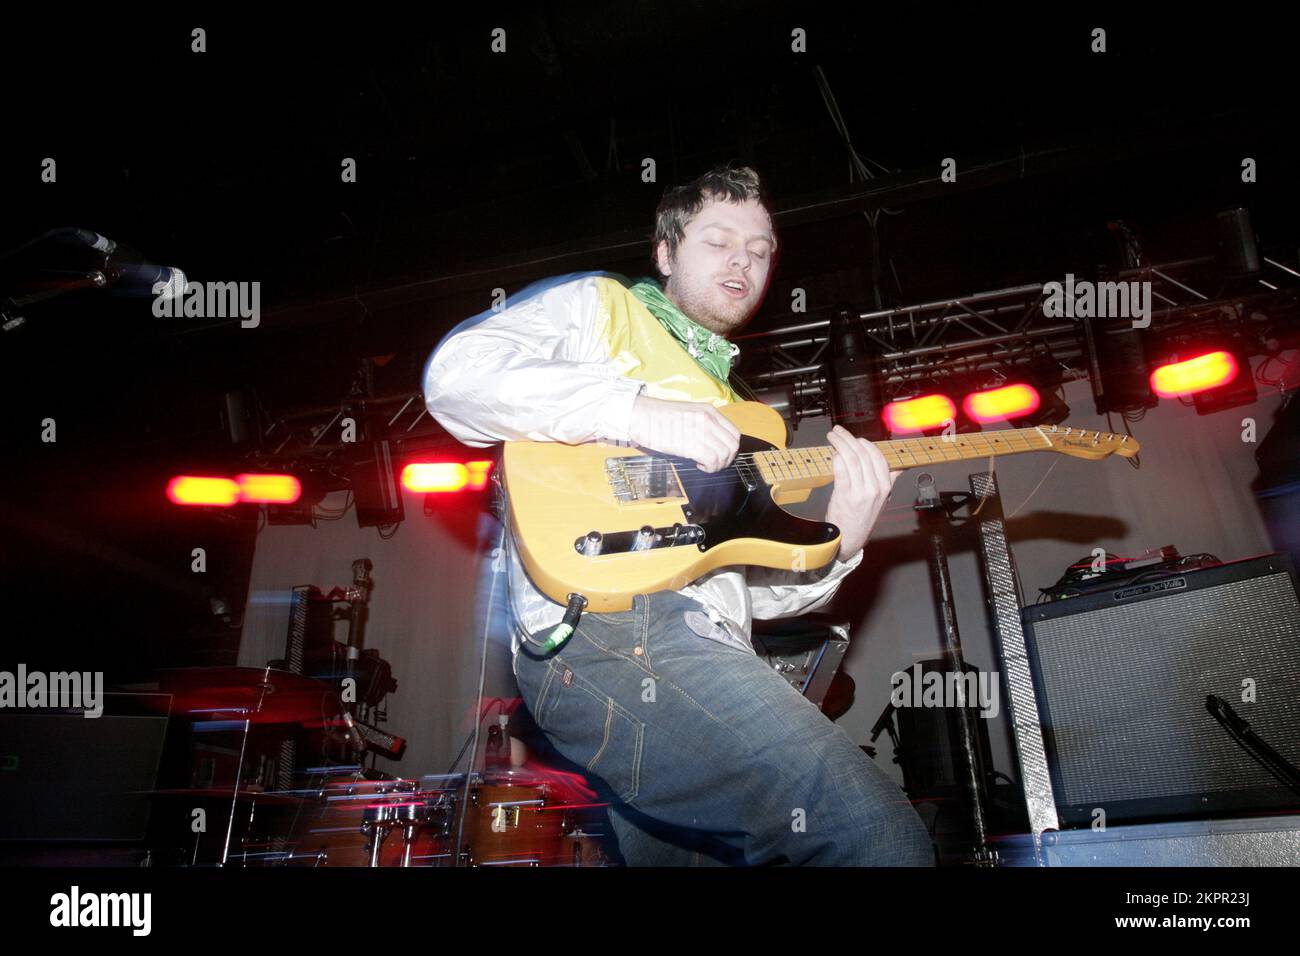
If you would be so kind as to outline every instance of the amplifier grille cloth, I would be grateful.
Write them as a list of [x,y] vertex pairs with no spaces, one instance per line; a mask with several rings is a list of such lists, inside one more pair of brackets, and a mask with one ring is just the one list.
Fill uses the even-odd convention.
[[[1205,695],[1219,694],[1271,746],[1293,763],[1300,761],[1300,611],[1288,574],[1277,573],[1154,599],[1036,622],[1034,635],[1052,726],[1063,791],[1055,793],[1059,805],[1073,805],[1193,792],[1280,786],[1277,780],[1250,758],[1205,709]],[[1241,701],[1244,678],[1254,678],[1257,698],[1253,705]]]

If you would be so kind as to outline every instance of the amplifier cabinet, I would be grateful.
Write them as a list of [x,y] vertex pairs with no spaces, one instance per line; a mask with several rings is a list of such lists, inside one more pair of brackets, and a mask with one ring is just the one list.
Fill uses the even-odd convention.
[[1293,765],[1300,761],[1300,611],[1294,567],[1284,555],[1268,556],[1143,580],[1084,596],[1025,608],[1022,617],[1058,814],[1063,825],[1088,825],[1104,811],[1106,822],[1135,822],[1300,808],[1300,798],[1254,760],[1205,708],[1207,695],[1219,695],[1258,735]]

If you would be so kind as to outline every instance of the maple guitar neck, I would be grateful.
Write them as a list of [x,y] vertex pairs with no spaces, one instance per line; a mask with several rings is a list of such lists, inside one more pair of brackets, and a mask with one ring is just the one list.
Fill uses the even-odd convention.
[[[882,453],[891,470],[900,471],[920,466],[1033,452],[1050,451],[1088,459],[1098,459],[1113,453],[1130,458],[1139,451],[1138,443],[1130,437],[1070,427],[1041,426],[1029,428],[881,441],[873,443]],[[777,449],[753,453],[752,462],[764,481],[789,488],[816,487],[833,481],[833,446],[826,445],[803,448]]]

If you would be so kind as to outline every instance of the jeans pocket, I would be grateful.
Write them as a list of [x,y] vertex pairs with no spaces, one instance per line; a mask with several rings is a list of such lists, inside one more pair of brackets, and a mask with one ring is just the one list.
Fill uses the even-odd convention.
[[538,725],[565,757],[596,775],[624,802],[630,802],[638,796],[646,725],[611,697],[603,693],[562,660],[551,659],[534,718]]

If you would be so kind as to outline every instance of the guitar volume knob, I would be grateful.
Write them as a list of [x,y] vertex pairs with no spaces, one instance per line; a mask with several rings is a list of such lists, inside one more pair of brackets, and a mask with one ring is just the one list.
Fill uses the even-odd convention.
[[647,550],[654,546],[655,538],[655,532],[653,527],[649,525],[644,525],[639,531],[632,545],[632,550],[637,551]]

